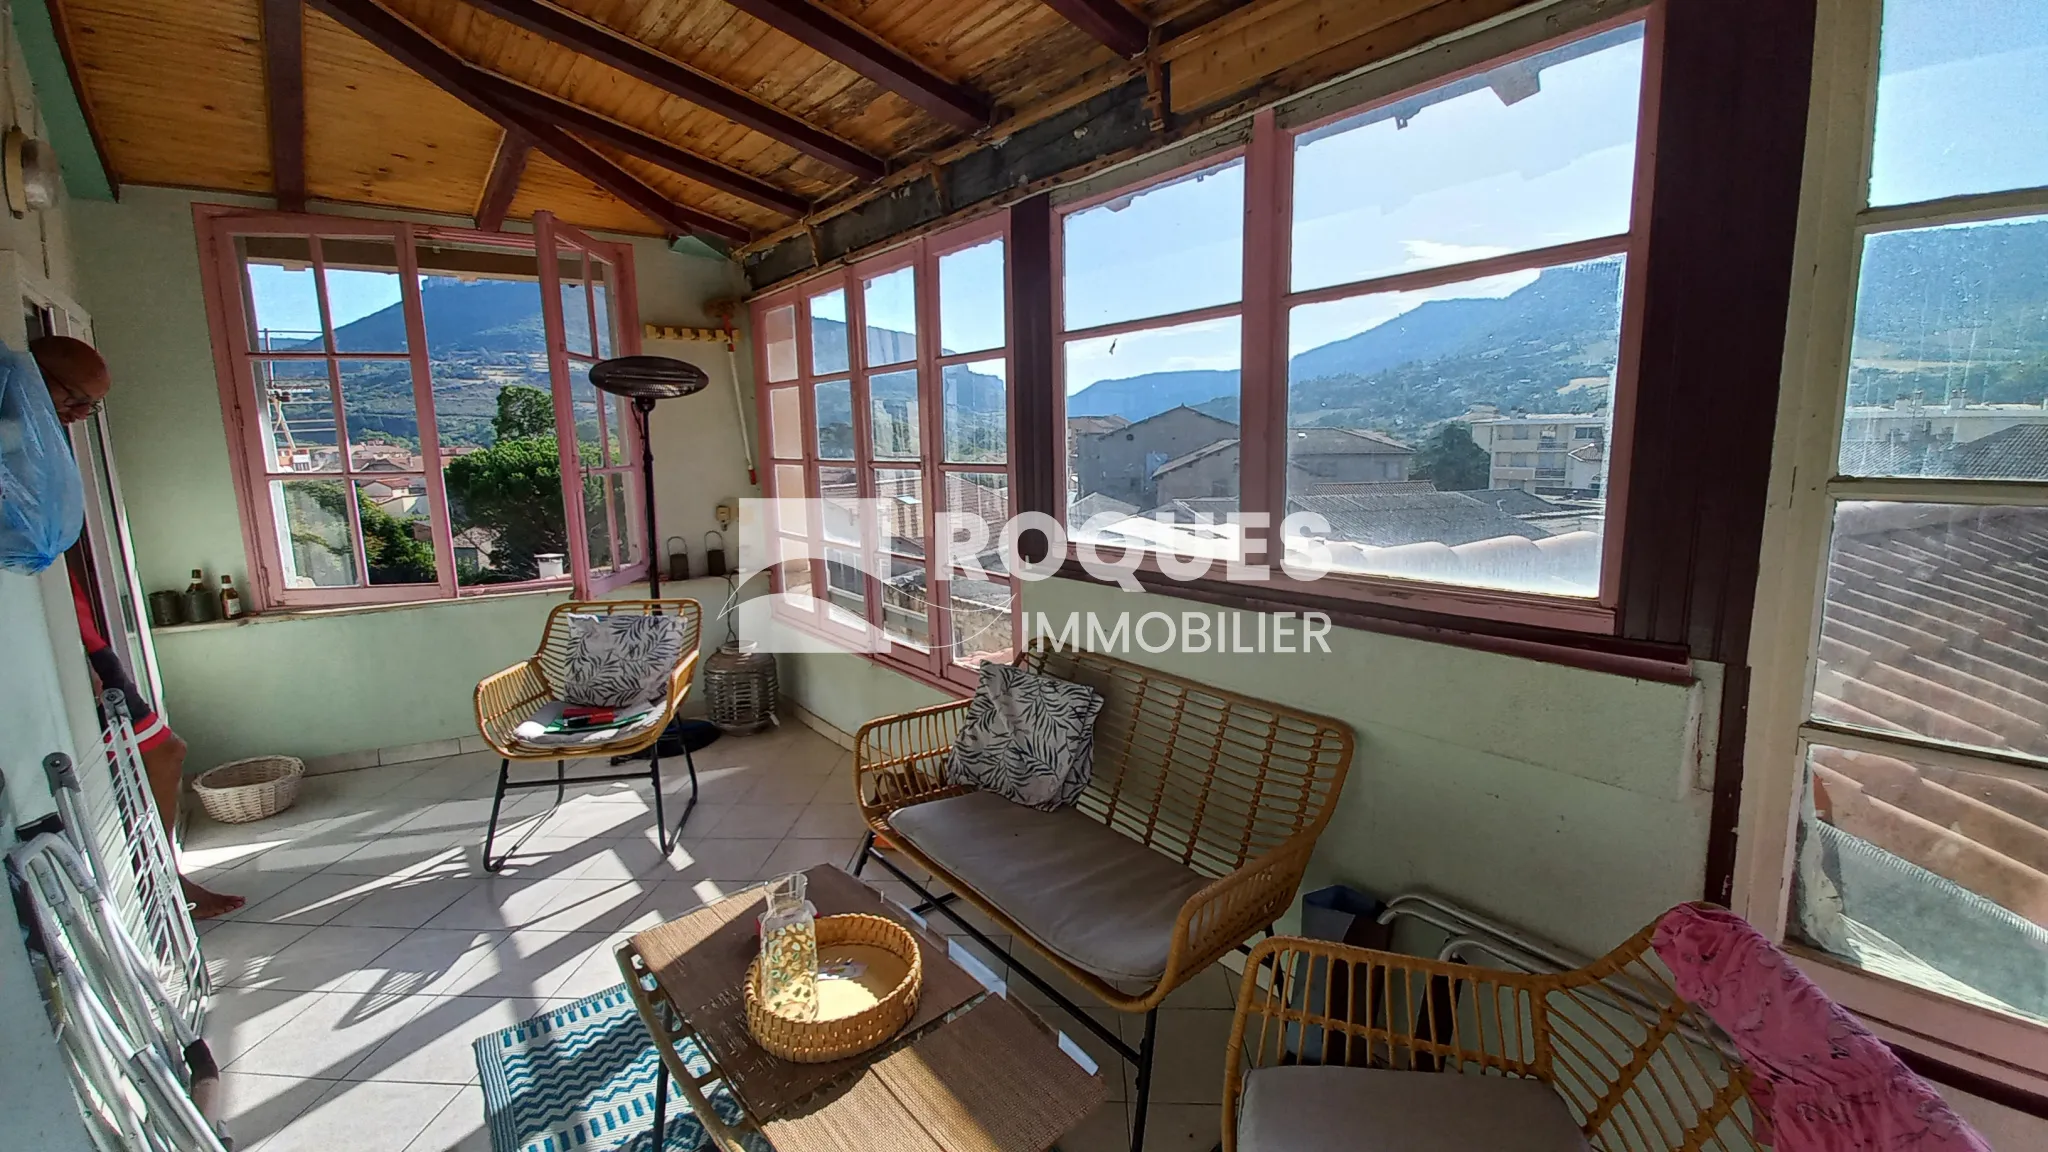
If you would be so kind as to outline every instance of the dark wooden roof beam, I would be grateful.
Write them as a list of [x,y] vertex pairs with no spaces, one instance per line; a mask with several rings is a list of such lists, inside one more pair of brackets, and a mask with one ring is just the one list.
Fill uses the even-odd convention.
[[506,129],[501,139],[475,215],[477,229],[488,231],[500,231],[522,178],[533,147],[533,140],[521,131]]
[[1056,11],[1069,22],[1124,57],[1129,58],[1143,53],[1148,46],[1149,28],[1145,20],[1117,0],[1042,0],[1045,5]]
[[306,109],[304,74],[304,13],[302,0],[262,0],[261,17],[270,155],[275,195],[280,210],[304,211],[307,199],[307,179],[305,159]]
[[534,147],[679,235],[700,231],[724,240],[744,242],[750,234],[743,225],[676,202],[553,124],[502,103],[487,91],[492,79],[373,0],[309,0],[328,15],[503,128],[522,131],[533,139]]
[[602,143],[711,187],[796,219],[804,215],[810,208],[808,201],[771,183],[725,167],[642,130],[613,121],[590,110],[491,74],[487,88],[503,103],[560,126],[584,139]]
[[846,19],[807,0],[728,0],[731,5],[880,85],[898,93],[942,121],[963,130],[974,131],[989,125],[992,114],[992,103],[980,93],[938,75]]
[[767,103],[694,70],[615,31],[539,0],[468,0],[475,7],[776,140],[836,168],[872,180],[887,173],[886,162]]

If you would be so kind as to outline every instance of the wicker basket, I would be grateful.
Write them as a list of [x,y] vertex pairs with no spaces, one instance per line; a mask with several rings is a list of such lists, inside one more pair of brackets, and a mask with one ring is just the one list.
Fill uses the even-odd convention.
[[296,798],[304,773],[304,764],[299,758],[285,756],[260,756],[229,762],[207,770],[194,780],[193,787],[208,815],[215,820],[227,823],[244,823],[266,818],[291,806]]
[[758,960],[748,966],[745,983],[745,1004],[748,1027],[757,1043],[770,1054],[797,1063],[822,1063],[854,1056],[877,1047],[892,1038],[915,1016],[923,984],[920,946],[909,931],[893,920],[864,913],[821,917],[815,922],[821,967],[832,960],[834,951],[843,951],[849,946],[873,948],[891,953],[907,962],[907,969],[895,986],[868,1009],[839,1018],[799,1021],[770,1012],[758,992]]

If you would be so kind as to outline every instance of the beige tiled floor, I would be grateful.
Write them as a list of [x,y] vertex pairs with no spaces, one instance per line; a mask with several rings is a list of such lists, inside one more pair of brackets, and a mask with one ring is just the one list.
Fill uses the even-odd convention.
[[[223,1070],[225,1109],[240,1149],[267,1152],[468,1152],[489,1149],[471,1040],[619,981],[609,948],[620,939],[759,879],[824,862],[846,863],[863,830],[853,806],[849,754],[795,723],[760,736],[723,739],[697,756],[701,798],[674,853],[663,859],[654,842],[650,790],[640,782],[574,788],[558,808],[551,789],[511,794],[500,849],[517,844],[511,862],[496,876],[481,870],[480,842],[498,762],[473,754],[313,777],[290,812],[252,825],[224,826],[197,817],[185,838],[184,861],[209,886],[251,899],[228,920],[203,925],[202,944],[219,986],[207,1032]],[[1218,1100],[1233,983],[1217,968],[1179,992],[1162,1016],[1147,1148],[1207,1150],[1218,1143]],[[1067,1152],[1126,1148],[1131,1073],[1085,1030],[1048,1008],[1047,1020],[1069,1032],[1103,1066],[1112,1101],[1061,1142]],[[1094,1014],[1136,1044],[1142,1020],[1099,1009]],[[678,804],[688,784],[672,763],[665,803]],[[1024,1004],[1045,1005],[1044,996],[1018,980],[1013,992]],[[993,970],[1006,974],[1006,956],[991,956]]]

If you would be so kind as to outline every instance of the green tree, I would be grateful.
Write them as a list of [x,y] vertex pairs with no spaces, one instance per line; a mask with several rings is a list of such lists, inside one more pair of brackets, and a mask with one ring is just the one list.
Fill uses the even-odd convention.
[[[437,579],[434,551],[431,543],[418,539],[413,533],[414,518],[400,519],[371,501],[359,500],[358,528],[371,584],[431,583]],[[348,498],[341,482],[312,482],[297,486],[328,519],[328,523],[346,523]],[[354,567],[346,539],[332,539],[315,529],[295,530],[291,539],[295,549],[319,548],[349,568]]]
[[498,440],[502,441],[533,437],[546,437],[552,441],[555,435],[555,421],[552,397],[546,391],[526,385],[510,385],[501,390],[497,399],[497,412],[492,424]]
[[567,534],[561,494],[559,449],[553,434],[505,437],[505,428],[519,428],[517,409],[508,421],[505,395],[517,390],[546,396],[533,389],[507,388],[500,398],[499,439],[493,446],[452,459],[445,468],[453,529],[458,536],[477,528],[490,538],[490,569],[480,573],[474,583],[523,581],[538,577],[537,554],[567,554]]
[[1469,491],[1487,489],[1490,484],[1490,456],[1476,444],[1468,427],[1462,423],[1452,422],[1444,425],[1416,454],[1413,478],[1431,481],[1439,491]]

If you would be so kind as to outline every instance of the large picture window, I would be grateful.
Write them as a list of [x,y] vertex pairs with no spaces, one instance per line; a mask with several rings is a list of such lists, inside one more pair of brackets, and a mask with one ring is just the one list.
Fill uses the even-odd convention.
[[[783,617],[933,682],[971,686],[981,662],[1011,658],[1016,643],[1015,582],[996,546],[1012,511],[1006,217],[1000,217],[923,239],[848,269],[757,299],[752,311],[767,462],[766,493],[775,499],[776,611]],[[983,529],[940,540],[941,529],[968,521]]]
[[199,219],[216,345],[255,593],[264,607],[303,607],[443,598],[510,588],[567,585],[591,595],[643,575],[632,426],[622,406],[590,387],[589,364],[637,346],[629,249],[595,241],[543,217],[533,237],[475,233],[406,224],[201,208]]
[[[1256,555],[1311,575],[1320,593],[1421,604],[1432,586],[1448,589],[1447,611],[1471,613],[1478,593],[1523,606],[1529,618],[1599,631],[1611,627],[1608,527],[1615,417],[1629,397],[1627,281],[1643,225],[1636,208],[1646,25],[1639,19],[1608,25],[1331,117],[1295,125],[1259,116],[1248,145],[1136,186],[1082,195],[1060,209],[1060,345],[1068,534],[1163,553]],[[1267,529],[1228,526],[1231,513],[1266,516]]]

